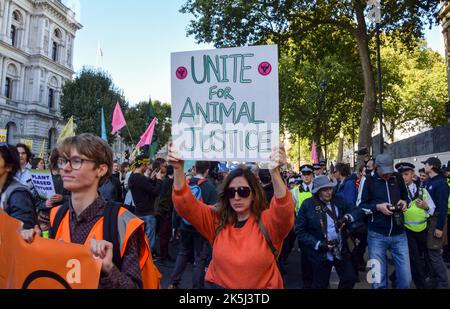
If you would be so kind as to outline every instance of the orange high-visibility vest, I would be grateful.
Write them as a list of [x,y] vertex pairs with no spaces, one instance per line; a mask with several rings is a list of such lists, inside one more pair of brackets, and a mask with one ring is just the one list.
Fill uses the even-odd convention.
[[[120,247],[120,252],[121,258],[123,258],[129,239],[137,229],[141,236],[140,239],[140,256],[139,261],[143,286],[144,289],[160,289],[160,284],[161,274],[153,263],[152,256],[147,238],[144,231],[144,222],[122,207],[118,213],[118,227]],[[57,231],[56,232],[55,239],[70,243],[71,241],[69,221],[69,211],[67,211],[62,220]],[[95,224],[91,230],[84,244],[85,246],[89,246],[89,241],[94,237],[98,240],[103,240],[103,225],[104,219],[102,216]],[[51,226],[53,226],[57,212],[60,207],[56,207],[51,210],[50,217]]]

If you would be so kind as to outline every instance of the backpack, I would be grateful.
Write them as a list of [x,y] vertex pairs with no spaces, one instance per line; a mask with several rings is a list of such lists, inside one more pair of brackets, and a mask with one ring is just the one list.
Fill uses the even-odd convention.
[[[186,183],[188,185],[192,193],[196,199],[202,202],[203,202],[203,199],[201,185],[205,183],[207,180],[203,178],[204,179],[199,179],[197,183],[191,184],[190,183],[188,179]],[[191,226],[191,225],[188,221],[183,218],[182,219],[183,223],[189,226]]]
[[[123,204],[112,202],[107,202],[103,216],[103,239],[113,244],[113,262],[120,270],[122,265],[121,250],[118,227],[118,213]],[[140,266],[143,286],[144,289],[160,289],[160,283],[161,275],[156,267],[153,263],[151,253],[145,264]],[[54,240],[61,222],[69,209],[69,206],[67,202],[59,208],[57,212],[52,226],[50,230],[50,238]],[[146,236],[144,238],[145,242],[148,244]],[[145,265],[149,263],[153,265]]]

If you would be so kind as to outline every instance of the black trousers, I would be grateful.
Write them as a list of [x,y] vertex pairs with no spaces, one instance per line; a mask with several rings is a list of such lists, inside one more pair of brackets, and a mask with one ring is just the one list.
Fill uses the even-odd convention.
[[332,267],[334,266],[336,270],[340,280],[338,288],[341,289],[351,289],[354,287],[356,280],[356,275],[354,271],[350,256],[346,255],[343,260],[325,261],[319,261],[316,259],[310,259],[312,266],[313,281],[312,285],[312,289],[328,289]]
[[302,246],[300,247],[301,253],[301,267],[302,289],[310,289],[312,288],[313,278],[313,267],[306,249]]
[[288,258],[295,244],[296,237],[294,229],[293,228],[285,239],[284,239],[281,252],[280,253],[279,259],[280,267],[281,265],[283,271],[285,271],[285,266]]
[[427,251],[427,230],[420,232],[415,232],[408,230],[410,229],[405,228],[407,236],[410,259],[411,271],[412,278],[415,285],[417,289],[426,289],[425,282],[425,255]]

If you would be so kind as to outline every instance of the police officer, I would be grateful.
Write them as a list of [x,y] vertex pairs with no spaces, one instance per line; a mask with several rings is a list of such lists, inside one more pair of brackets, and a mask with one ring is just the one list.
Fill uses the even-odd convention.
[[313,165],[314,177],[317,177],[322,175],[322,168],[319,163],[314,163]]
[[327,166],[327,162],[324,160],[323,160],[319,162],[320,167],[322,170],[322,174],[320,175],[328,175]]
[[413,164],[405,162],[401,162],[395,165],[395,167],[402,176],[408,189],[408,194],[411,201],[407,210],[404,214],[404,224],[408,242],[411,270],[412,278],[417,289],[425,289],[425,266],[422,260],[422,256],[424,256],[427,250],[427,221],[430,216],[432,216],[435,210],[435,205],[427,190],[417,182],[413,181],[415,173],[415,167]]
[[295,214],[297,214],[304,200],[313,196],[311,192],[313,188],[313,173],[314,169],[312,165],[307,164],[300,167],[301,175],[302,180],[300,184],[294,188],[291,192],[293,196],[295,207]]

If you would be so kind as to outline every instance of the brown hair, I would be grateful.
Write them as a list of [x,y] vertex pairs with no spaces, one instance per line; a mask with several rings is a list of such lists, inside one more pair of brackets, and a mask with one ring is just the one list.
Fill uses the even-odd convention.
[[95,168],[97,168],[102,164],[107,165],[108,169],[107,173],[100,179],[99,186],[101,186],[110,176],[112,172],[113,160],[113,154],[112,150],[108,144],[99,137],[89,133],[85,133],[77,136],[66,138],[58,147],[58,153],[65,156],[69,157],[72,148],[76,148],[77,152],[85,156],[91,160],[95,161]]
[[247,168],[238,168],[230,173],[226,178],[223,184],[222,190],[219,194],[218,199],[218,204],[217,208],[219,219],[219,226],[218,230],[223,229],[226,225],[231,224],[235,224],[237,221],[237,213],[233,209],[230,204],[229,200],[226,196],[225,192],[228,187],[233,180],[238,177],[244,177],[248,182],[253,194],[253,200],[251,204],[251,212],[255,217],[258,222],[262,213],[267,207],[265,194],[255,175]]

